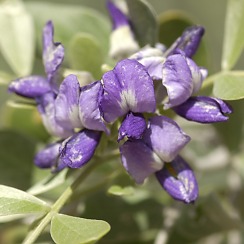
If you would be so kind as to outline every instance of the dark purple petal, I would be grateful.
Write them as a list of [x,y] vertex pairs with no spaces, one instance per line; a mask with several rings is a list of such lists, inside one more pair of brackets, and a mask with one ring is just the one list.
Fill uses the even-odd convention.
[[180,105],[173,108],[176,113],[181,116],[187,119],[188,120],[197,122],[202,123],[209,123],[220,122],[228,120],[228,117],[224,114],[230,114],[232,111],[229,105],[223,101],[219,99],[209,97],[199,96],[197,97],[193,97],[189,98],[186,102]]
[[41,168],[51,168],[55,165],[57,164],[59,155],[59,148],[61,144],[62,143],[55,143],[47,145],[43,150],[42,150],[38,152],[35,156],[34,161],[35,165]]
[[177,49],[179,49],[183,51],[187,57],[192,57],[195,53],[197,50],[200,43],[202,37],[204,33],[204,28],[200,26],[194,26],[187,28],[183,33],[171,46],[167,52],[167,55],[170,55],[175,53],[175,50],[177,53]]
[[148,146],[146,146],[144,142],[140,140],[131,141],[127,140],[121,147],[120,145],[121,158],[123,166],[124,166],[127,171],[133,178],[138,184],[142,184],[147,177],[152,174],[156,172],[162,168],[164,163],[163,162]]
[[142,135],[146,128],[146,122],[142,114],[129,113],[124,120],[121,125],[119,129],[119,134],[118,141],[122,140],[125,136],[126,136],[131,139],[141,139],[142,137]]
[[38,106],[38,111],[39,111],[42,118],[43,123],[48,132],[52,135],[63,138],[67,138],[73,134],[73,130],[69,129],[65,129],[64,127],[60,126],[56,120],[55,113],[55,94],[52,92],[48,92],[50,93],[46,93],[42,96],[40,98],[36,99]]
[[61,64],[64,58],[64,50],[63,46],[59,43],[54,43],[53,38],[54,34],[54,30],[53,26],[52,21],[48,21],[45,26],[43,30],[43,61],[45,69],[48,79],[51,83],[53,85],[55,85],[52,80],[55,76],[57,72],[57,71]]
[[109,0],[108,2],[107,0],[107,8],[109,12],[113,25],[113,30],[114,30],[122,26],[129,25],[129,21],[127,17],[113,2]]
[[56,99],[55,100],[55,112],[56,120],[59,124],[61,126],[67,129],[81,128],[82,124],[79,117],[79,106],[80,86],[77,77],[74,75],[68,75],[63,81],[60,86],[58,94]]
[[166,109],[171,107],[176,106],[184,102],[192,95],[193,91],[193,81],[191,71],[187,62],[186,57],[180,54],[176,54],[168,57],[163,65],[163,85],[166,87],[169,99],[169,100],[165,105]]
[[67,165],[68,167],[73,168],[79,168],[86,164],[92,157],[99,142],[101,136],[101,132],[93,131],[85,129],[75,134],[71,137],[65,140],[60,148],[60,157],[63,163]]
[[167,193],[173,197],[175,199],[183,202],[188,204],[193,202],[197,199],[198,195],[198,185],[193,171],[185,161],[179,155],[175,160],[170,163],[165,164],[164,168],[156,173],[156,176],[158,180]]
[[183,147],[190,141],[190,137],[186,135],[176,123],[171,119],[164,116],[155,116],[150,119],[149,125],[144,134],[143,139],[148,146],[160,157],[163,161],[168,162],[172,161],[178,154]]
[[41,96],[46,93],[50,91],[51,89],[50,85],[46,78],[45,78],[41,76],[30,76],[22,78],[12,81],[9,86],[9,91],[12,92],[13,92],[21,96],[29,98],[35,98]]
[[116,67],[111,71],[105,73],[102,80],[104,88],[104,93],[101,102],[101,109],[103,113],[104,118],[107,122],[111,122],[115,121],[118,117],[126,114],[130,111],[136,113],[151,112],[155,111],[156,104],[154,92],[153,82],[151,78],[147,72],[144,66],[139,63],[135,60],[126,59],[117,63]]
[[82,124],[85,128],[93,130],[104,131],[108,132],[102,118],[101,113],[99,109],[99,104],[101,99],[102,91],[102,86],[100,80],[89,85],[85,86],[81,88],[81,92],[79,100],[79,116]]

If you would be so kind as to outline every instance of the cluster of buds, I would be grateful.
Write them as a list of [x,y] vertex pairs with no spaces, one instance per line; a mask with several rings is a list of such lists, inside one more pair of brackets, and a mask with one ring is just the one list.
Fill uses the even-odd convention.
[[[225,114],[231,113],[231,108],[222,100],[210,97],[200,96],[195,96],[207,75],[206,69],[197,66],[191,58],[197,49],[204,31],[199,25],[188,28],[167,50],[162,44],[158,44],[153,47],[147,46],[140,49],[134,35],[127,15],[117,6],[109,0],[108,7],[113,24],[110,55],[119,61],[113,69],[104,73],[100,80],[81,86],[76,76],[72,74],[67,76],[60,84],[58,73],[64,57],[64,49],[62,45],[53,41],[54,30],[51,20],[46,24],[43,31],[43,61],[47,77],[33,76],[21,78],[14,81],[9,85],[9,90],[19,95],[35,100],[44,125],[51,135],[60,138],[56,142],[48,145],[35,155],[35,164],[42,168],[51,168],[56,172],[66,167],[73,168],[79,168],[85,165],[93,156],[103,133],[114,138],[110,133],[109,126],[116,122],[120,123],[117,133],[117,140],[123,166],[136,183],[142,184],[149,175],[155,174],[160,184],[173,198],[188,203],[194,202],[198,195],[198,185],[192,169],[179,154],[185,145],[190,141],[190,137],[183,132],[176,122],[158,112],[157,107],[163,105],[165,110],[170,108],[177,114],[189,120],[204,123],[209,123],[225,121],[229,118]],[[117,40],[123,36],[123,42]]]

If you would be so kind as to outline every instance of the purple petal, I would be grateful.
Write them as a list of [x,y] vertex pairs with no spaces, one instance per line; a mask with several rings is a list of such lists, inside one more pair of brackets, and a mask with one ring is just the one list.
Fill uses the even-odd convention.
[[176,159],[170,163],[165,164],[164,168],[156,173],[156,176],[158,180],[167,193],[177,200],[182,201],[186,203],[191,203],[195,201],[197,199],[198,195],[198,185],[193,171],[185,161],[179,156]]
[[45,94],[36,100],[38,104],[38,111],[40,112],[43,122],[44,125],[48,132],[52,135],[57,136],[62,138],[66,138],[72,135],[73,134],[73,130],[66,129],[59,125],[56,120],[55,113],[55,94],[52,92],[50,92]]
[[59,91],[59,92],[55,101],[55,111],[56,121],[63,127],[71,130],[75,128],[81,128],[82,124],[79,117],[79,106],[80,86],[77,77],[74,75],[68,75],[63,81],[60,86]]
[[176,123],[172,120],[164,116],[155,116],[150,119],[149,127],[147,129],[144,134],[143,140],[163,161],[168,162],[172,161],[178,154],[183,147],[190,141],[190,137],[186,135]]
[[61,144],[62,143],[55,143],[45,146],[47,147],[37,153],[34,160],[35,165],[41,168],[50,168],[57,164],[59,155],[59,148]]
[[165,105],[165,109],[175,106],[176,106],[184,102],[192,95],[193,91],[193,81],[191,71],[188,64],[186,59],[183,55],[179,54],[175,54],[168,57],[163,65],[163,85],[166,87],[169,99],[169,100]]
[[122,140],[125,136],[126,136],[131,139],[141,139],[142,137],[142,135],[146,128],[146,122],[142,114],[137,114],[129,113],[124,120],[121,125],[119,129],[119,134],[118,141]]
[[[61,64],[64,58],[64,50],[63,46],[59,43],[54,43],[53,38],[54,34],[54,30],[53,26],[52,21],[48,21],[45,26],[43,30],[43,61],[46,73],[49,81],[52,83],[52,79],[56,76],[57,71]],[[51,84],[54,85],[56,84]]]
[[204,28],[200,26],[193,26],[188,28],[183,32],[182,36],[177,39],[171,46],[167,52],[168,55],[174,54],[176,50],[179,49],[183,51],[187,57],[192,57],[195,53],[197,50],[200,43],[202,37],[204,33]]
[[107,122],[111,122],[115,121],[118,117],[124,115],[130,111],[136,113],[151,112],[155,111],[156,104],[154,92],[153,82],[143,65],[142,65],[135,60],[126,59],[119,62],[113,70],[108,72],[104,74],[103,78],[104,92],[101,102],[101,109],[103,113],[104,118]]
[[45,78],[41,76],[30,76],[22,78],[12,81],[9,86],[9,91],[12,92],[13,92],[21,96],[29,98],[35,98],[41,96],[46,93],[50,91],[51,89],[50,85],[46,79],[47,78]]
[[187,119],[188,120],[197,122],[202,123],[209,123],[220,122],[228,120],[228,117],[224,114],[230,114],[232,111],[229,105],[223,101],[219,99],[209,97],[199,96],[197,97],[193,97],[189,98],[186,102],[180,105],[173,108],[176,113],[181,116]]
[[102,91],[102,86],[100,80],[89,85],[85,86],[81,88],[81,92],[79,100],[79,116],[82,124],[85,128],[93,130],[103,131],[107,131],[106,127],[102,119],[100,110],[99,109],[99,104],[101,99]]
[[113,25],[113,30],[114,30],[122,26],[129,25],[129,21],[126,15],[111,1],[108,1],[107,4],[107,8],[109,12]]
[[101,132],[93,131],[85,129],[80,132],[75,134],[71,137],[67,139],[63,142],[61,147],[60,150],[60,157],[64,164],[71,168],[79,168],[86,164],[92,157],[99,142],[101,136]]
[[126,141],[120,148],[122,164],[130,175],[131,175],[138,184],[142,184],[147,177],[153,173],[157,172],[159,170],[163,167],[163,161],[147,146],[146,146],[144,142],[140,140],[137,140],[133,141]]

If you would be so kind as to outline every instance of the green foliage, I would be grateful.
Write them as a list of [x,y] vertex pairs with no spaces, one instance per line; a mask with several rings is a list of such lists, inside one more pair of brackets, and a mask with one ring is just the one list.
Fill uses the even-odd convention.
[[244,20],[244,1],[242,0],[228,0],[226,18],[225,26],[224,43],[223,47],[222,68],[224,70],[228,70],[232,68],[235,64],[239,57],[244,47],[244,30],[243,26]]
[[217,77],[214,83],[214,87],[213,92],[216,97],[226,100],[234,100],[243,99],[244,97],[244,72],[239,72],[238,74],[231,72],[229,73],[224,73]]
[[42,49],[41,39],[41,31],[46,22],[51,19],[54,23],[55,27],[55,39],[62,43],[67,48],[71,39],[75,34],[80,32],[87,33],[91,35],[95,38],[102,48],[104,54],[106,54],[108,50],[109,40],[108,41],[109,36],[110,26],[107,20],[98,12],[94,10],[84,7],[80,6],[76,6],[61,4],[57,4],[45,2],[29,2],[25,5],[32,15],[34,19],[36,27],[39,53]]
[[19,133],[7,130],[2,130],[0,133],[0,183],[8,185],[22,189],[26,189],[30,186],[31,178],[31,171],[33,164],[35,146],[32,141],[27,138]]
[[68,54],[69,62],[72,69],[87,71],[91,73],[96,79],[100,78],[102,74],[101,71],[101,67],[103,63],[103,53],[101,48],[99,44],[95,38],[92,35],[84,33],[78,33],[71,39],[67,54]]
[[0,49],[4,57],[9,64],[13,71],[19,76],[24,76],[30,74],[33,65],[34,53],[35,42],[34,33],[34,27],[33,23],[32,18],[25,8],[21,1],[17,0],[11,0],[7,1],[3,1],[0,5]]
[[135,32],[136,38],[141,46],[143,46],[149,44],[153,46],[157,41],[158,28],[156,18],[156,16],[153,9],[152,8],[149,4],[149,3],[143,0],[126,0],[127,5],[128,7],[130,20],[131,20],[134,32]]
[[108,190],[108,193],[112,195],[118,196],[131,195],[133,194],[135,190],[134,188],[130,186],[126,187],[122,187],[117,185],[115,185],[111,186]]
[[23,191],[21,191],[17,189],[2,185],[0,185],[0,216],[5,216],[19,214],[41,213],[45,213],[49,210],[49,206],[44,202],[37,198]]
[[62,244],[72,243],[73,244],[90,244],[94,243],[105,235],[110,230],[110,226],[107,222],[100,220],[95,220],[79,218],[66,215],[59,214],[54,216],[51,223],[51,235],[55,243]]

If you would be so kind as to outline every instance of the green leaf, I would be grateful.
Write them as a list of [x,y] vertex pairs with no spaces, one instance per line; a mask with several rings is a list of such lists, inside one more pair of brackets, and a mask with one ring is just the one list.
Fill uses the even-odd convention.
[[32,69],[34,54],[34,45],[35,41],[34,34],[34,27],[32,19],[28,12],[25,10],[24,6],[21,1],[15,0],[9,0],[1,3],[0,8],[0,46],[2,54],[13,70],[18,76],[24,76],[30,74]]
[[93,36],[89,34],[85,33],[78,33],[71,39],[70,44],[68,48],[68,54],[69,62],[71,66],[71,68],[79,70],[87,71],[93,74],[93,75],[97,80],[102,75],[101,71],[101,67],[103,63],[103,54],[99,44]]
[[60,214],[54,216],[51,223],[51,235],[54,241],[59,244],[65,244],[69,243],[76,244],[94,243],[98,240],[102,238],[110,229],[110,225],[106,222],[101,220],[95,220],[79,218]]
[[8,130],[3,130],[5,131],[0,131],[0,184],[4,184],[23,189],[25,189],[29,187],[31,179],[31,170],[33,165],[33,161],[35,148],[35,144],[30,140],[19,133]]
[[43,213],[46,212],[50,209],[48,205],[46,203],[39,199],[23,191],[17,189],[2,185],[0,185],[0,216],[5,216],[17,214]]
[[234,100],[243,99],[244,97],[244,72],[240,72],[239,74],[235,74],[233,71],[233,73],[229,73],[223,74],[217,77],[214,83],[214,85],[213,92],[216,97],[226,100]]
[[244,1],[242,0],[228,0],[226,18],[225,27],[224,42],[223,46],[222,67],[223,70],[228,70],[232,68],[234,66],[238,59],[243,49],[244,45],[244,30],[243,26],[244,20]]
[[52,20],[54,23],[55,35],[54,40],[60,42],[63,44],[65,48],[67,48],[71,39],[75,34],[80,32],[87,33],[91,35],[95,38],[102,48],[103,54],[107,54],[109,46],[110,23],[103,15],[96,11],[85,7],[68,5],[64,4],[57,4],[46,2],[36,2],[32,1],[25,4],[27,8],[33,16],[36,26],[38,45],[38,49],[40,53],[42,49],[41,36],[43,27],[48,20]]
[[134,188],[130,186],[126,187],[122,187],[117,185],[115,185],[111,186],[108,190],[108,193],[112,195],[121,196],[128,195],[132,195],[134,192]]
[[[193,21],[185,12],[173,10],[170,10],[159,15],[158,19],[159,25],[159,42],[162,43],[168,47],[170,47],[173,42],[180,36],[181,36],[184,30],[188,27],[194,25]],[[203,37],[196,53],[193,58],[196,63],[200,66],[207,67],[211,67],[210,62],[209,54],[207,51],[206,42],[205,44],[204,39]]]
[[126,0],[129,12],[129,17],[131,21],[133,28],[134,33],[135,31],[136,38],[141,46],[145,46],[145,45],[149,44],[153,46],[157,42],[158,28],[156,19],[156,15],[152,7],[146,1],[142,0]]
[[33,195],[37,195],[46,192],[59,186],[65,182],[66,176],[68,169],[66,168],[56,175],[50,175],[45,178],[29,189],[28,192],[29,193]]

